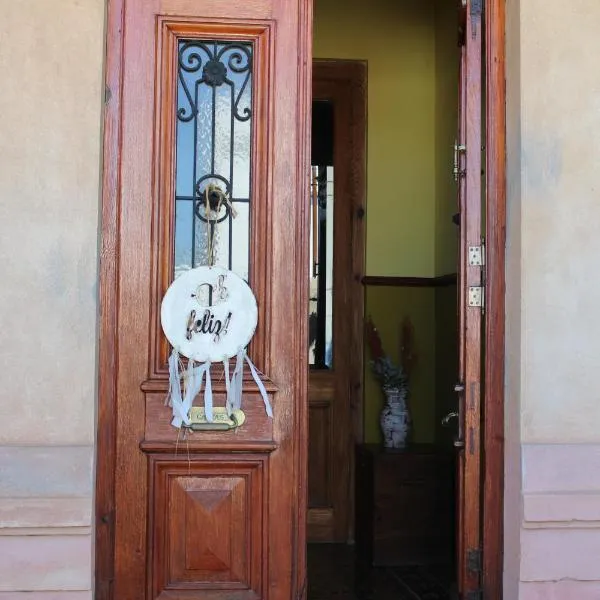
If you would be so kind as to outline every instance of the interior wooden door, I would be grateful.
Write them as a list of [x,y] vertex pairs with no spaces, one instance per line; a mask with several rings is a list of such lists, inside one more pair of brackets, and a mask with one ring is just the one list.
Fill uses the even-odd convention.
[[[260,0],[228,3],[215,0],[109,0],[103,216],[98,467],[96,599],[301,599],[305,583],[306,457],[307,429],[307,343],[308,199],[311,45],[311,3],[307,0]],[[207,245],[200,201],[211,182],[228,194],[235,210],[224,206],[215,239],[216,262],[248,279],[258,301],[259,323],[248,353],[260,371],[275,417],[267,417],[258,389],[246,371],[243,387],[244,425],[232,431],[181,432],[170,425],[170,409],[166,404],[169,348],[160,328],[160,302],[171,281],[182,271],[206,263]],[[215,405],[224,404],[224,373],[213,365],[212,379]]]
[[457,478],[457,576],[460,599],[477,600],[481,585],[481,447],[482,333],[482,316],[484,308],[484,271],[485,253],[482,241],[482,120],[482,34],[483,28],[482,3],[478,0],[468,0],[462,12],[461,53],[459,81],[459,117],[458,140],[455,152],[455,170],[458,180],[458,196],[460,221],[458,287],[459,343],[459,375],[456,390],[459,399],[458,434],[455,443],[458,455]]
[[311,220],[309,295],[309,427],[308,468],[309,482],[307,535],[309,542],[346,542],[352,537],[354,443],[362,438],[362,352],[363,290],[361,284],[364,260],[364,234],[363,229],[365,172],[366,65],[359,61],[320,61],[313,62],[313,90]]

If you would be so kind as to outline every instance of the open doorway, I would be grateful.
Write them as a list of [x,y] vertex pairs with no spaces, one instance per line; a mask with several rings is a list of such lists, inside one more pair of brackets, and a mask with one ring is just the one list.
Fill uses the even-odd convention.
[[313,65],[313,96],[312,117],[309,306],[309,372],[308,399],[309,413],[307,538],[309,542],[344,543],[353,538],[353,503],[354,445],[363,439],[363,318],[364,310],[362,276],[364,269],[364,220],[366,147],[366,66],[362,61],[316,60]]
[[[309,387],[309,417],[308,600],[330,597],[360,597],[444,600],[456,597],[458,547],[462,542],[457,530],[458,489],[456,440],[458,405],[455,385],[459,379],[459,298],[457,285],[460,259],[457,199],[462,175],[459,136],[460,75],[459,14],[456,3],[444,1],[390,3],[382,0],[367,5],[350,1],[341,12],[339,2],[316,0],[314,6],[314,34],[312,152],[313,214],[311,233],[311,275],[322,274],[312,280],[311,297],[313,301]],[[379,420],[384,394],[369,369],[369,345],[363,347],[362,332],[366,318],[373,318],[387,353],[399,363],[408,343],[412,359],[409,407],[412,419],[410,442],[404,451],[383,449]],[[352,371],[335,383],[328,343],[336,349],[335,311],[356,311],[359,327],[340,325],[341,358],[346,347],[358,347],[364,383],[358,398]],[[364,305],[351,307],[356,297],[337,289],[348,267],[343,257],[364,251],[366,276],[362,277]],[[335,71],[353,67],[355,79],[336,106],[324,101],[323,90]],[[355,247],[350,223],[337,222],[346,201],[366,215],[366,247]],[[344,197],[363,183],[359,176],[344,192],[337,176],[366,167],[365,205]],[[366,156],[352,155],[352,145],[346,142],[342,153],[337,147],[340,130],[352,131],[362,127],[368,149]],[[368,110],[363,123],[355,109],[339,110],[351,100],[351,89],[364,89]],[[330,259],[333,272],[313,268],[319,256]],[[336,204],[333,214],[315,201],[320,195]],[[321,243],[333,234],[335,248],[324,249]]]

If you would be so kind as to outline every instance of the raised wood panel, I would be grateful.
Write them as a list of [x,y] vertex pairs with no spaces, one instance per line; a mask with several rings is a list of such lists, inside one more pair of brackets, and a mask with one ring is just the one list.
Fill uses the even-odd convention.
[[169,483],[170,500],[168,509],[170,514],[168,540],[171,551],[168,561],[169,583],[187,581],[198,583],[204,580],[236,582],[244,585],[249,583],[249,575],[244,553],[239,551],[247,545],[245,523],[247,519],[245,500],[246,482],[242,477],[173,477]]
[[336,387],[336,381],[333,373],[327,370],[311,370],[309,382],[309,405],[332,401],[335,395]]
[[[242,409],[247,417],[243,425],[232,431],[196,432],[188,431],[184,434],[170,425],[173,410],[165,404],[165,393],[147,393],[146,398],[145,429],[145,442],[182,442],[184,438],[187,443],[192,446],[199,444],[214,443],[218,442],[225,444],[253,441],[258,442],[271,442],[273,438],[273,420],[266,415],[262,398],[259,393],[245,393],[242,404]],[[225,393],[213,393],[214,406],[225,406]],[[277,406],[274,396],[270,394],[270,401],[274,408]],[[202,404],[201,394],[196,401],[197,406]]]
[[226,456],[210,456],[188,461],[179,456],[151,456],[151,478],[153,482],[153,493],[150,517],[150,541],[149,554],[152,558],[151,598],[175,598],[174,593],[182,593],[182,597],[190,598],[189,594],[195,592],[209,593],[213,591],[230,598],[258,598],[262,596],[264,550],[262,530],[266,465],[266,457],[246,455],[239,461]]
[[331,493],[330,468],[331,446],[331,402],[311,403],[309,414],[309,462],[308,466],[309,480],[309,495],[308,502],[309,510],[318,507],[330,507],[332,502]]

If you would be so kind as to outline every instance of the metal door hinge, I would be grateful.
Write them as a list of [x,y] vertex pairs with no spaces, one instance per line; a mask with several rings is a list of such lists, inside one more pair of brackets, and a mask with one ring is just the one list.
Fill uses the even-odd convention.
[[468,250],[468,254],[469,266],[483,266],[485,262],[485,256],[483,250],[483,245],[478,246],[469,246]]
[[480,281],[480,285],[476,286],[470,286],[468,290],[468,306],[481,308],[483,314],[485,310],[485,287],[486,283],[485,262],[485,238],[481,237],[481,246],[468,246],[468,267],[480,267],[481,271]]
[[108,85],[106,85],[105,88],[104,100],[105,104],[108,104],[110,102],[112,95],[112,93]]
[[468,307],[479,307],[483,309],[484,305],[484,288],[481,286],[470,286],[468,289]]
[[467,568],[470,572],[475,573],[481,573],[482,569],[482,553],[481,549],[477,548],[472,548],[467,550]]

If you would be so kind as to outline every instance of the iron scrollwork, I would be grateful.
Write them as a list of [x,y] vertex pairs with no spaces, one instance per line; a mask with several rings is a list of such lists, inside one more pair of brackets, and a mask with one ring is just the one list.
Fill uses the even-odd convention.
[[[208,226],[211,235],[219,247],[218,256],[219,264],[230,269],[234,268],[232,257],[234,253],[249,255],[249,248],[236,248],[233,239],[234,228],[232,220],[237,214],[236,208],[244,204],[249,208],[241,212],[245,223],[249,219],[250,193],[249,187],[251,135],[253,45],[249,43],[233,41],[193,40],[179,41],[177,64],[178,93],[176,114],[177,122],[175,265],[176,273],[205,263],[206,249],[202,233]],[[238,275],[241,268],[237,259]]]
[[[189,73],[202,73],[195,83],[196,88],[204,83],[212,88],[227,84],[231,88],[233,115],[238,121],[248,121],[251,116],[251,108],[247,105],[240,115],[239,104],[250,79],[252,68],[251,48],[249,44],[233,43],[220,44],[216,42],[212,43],[212,48],[206,43],[195,40],[182,43],[179,52],[179,78],[189,105],[178,109],[178,118],[183,121],[190,121],[198,114],[197,93],[193,97],[182,71]],[[228,76],[228,69],[237,74],[245,74],[242,84],[237,92],[234,80]]]

